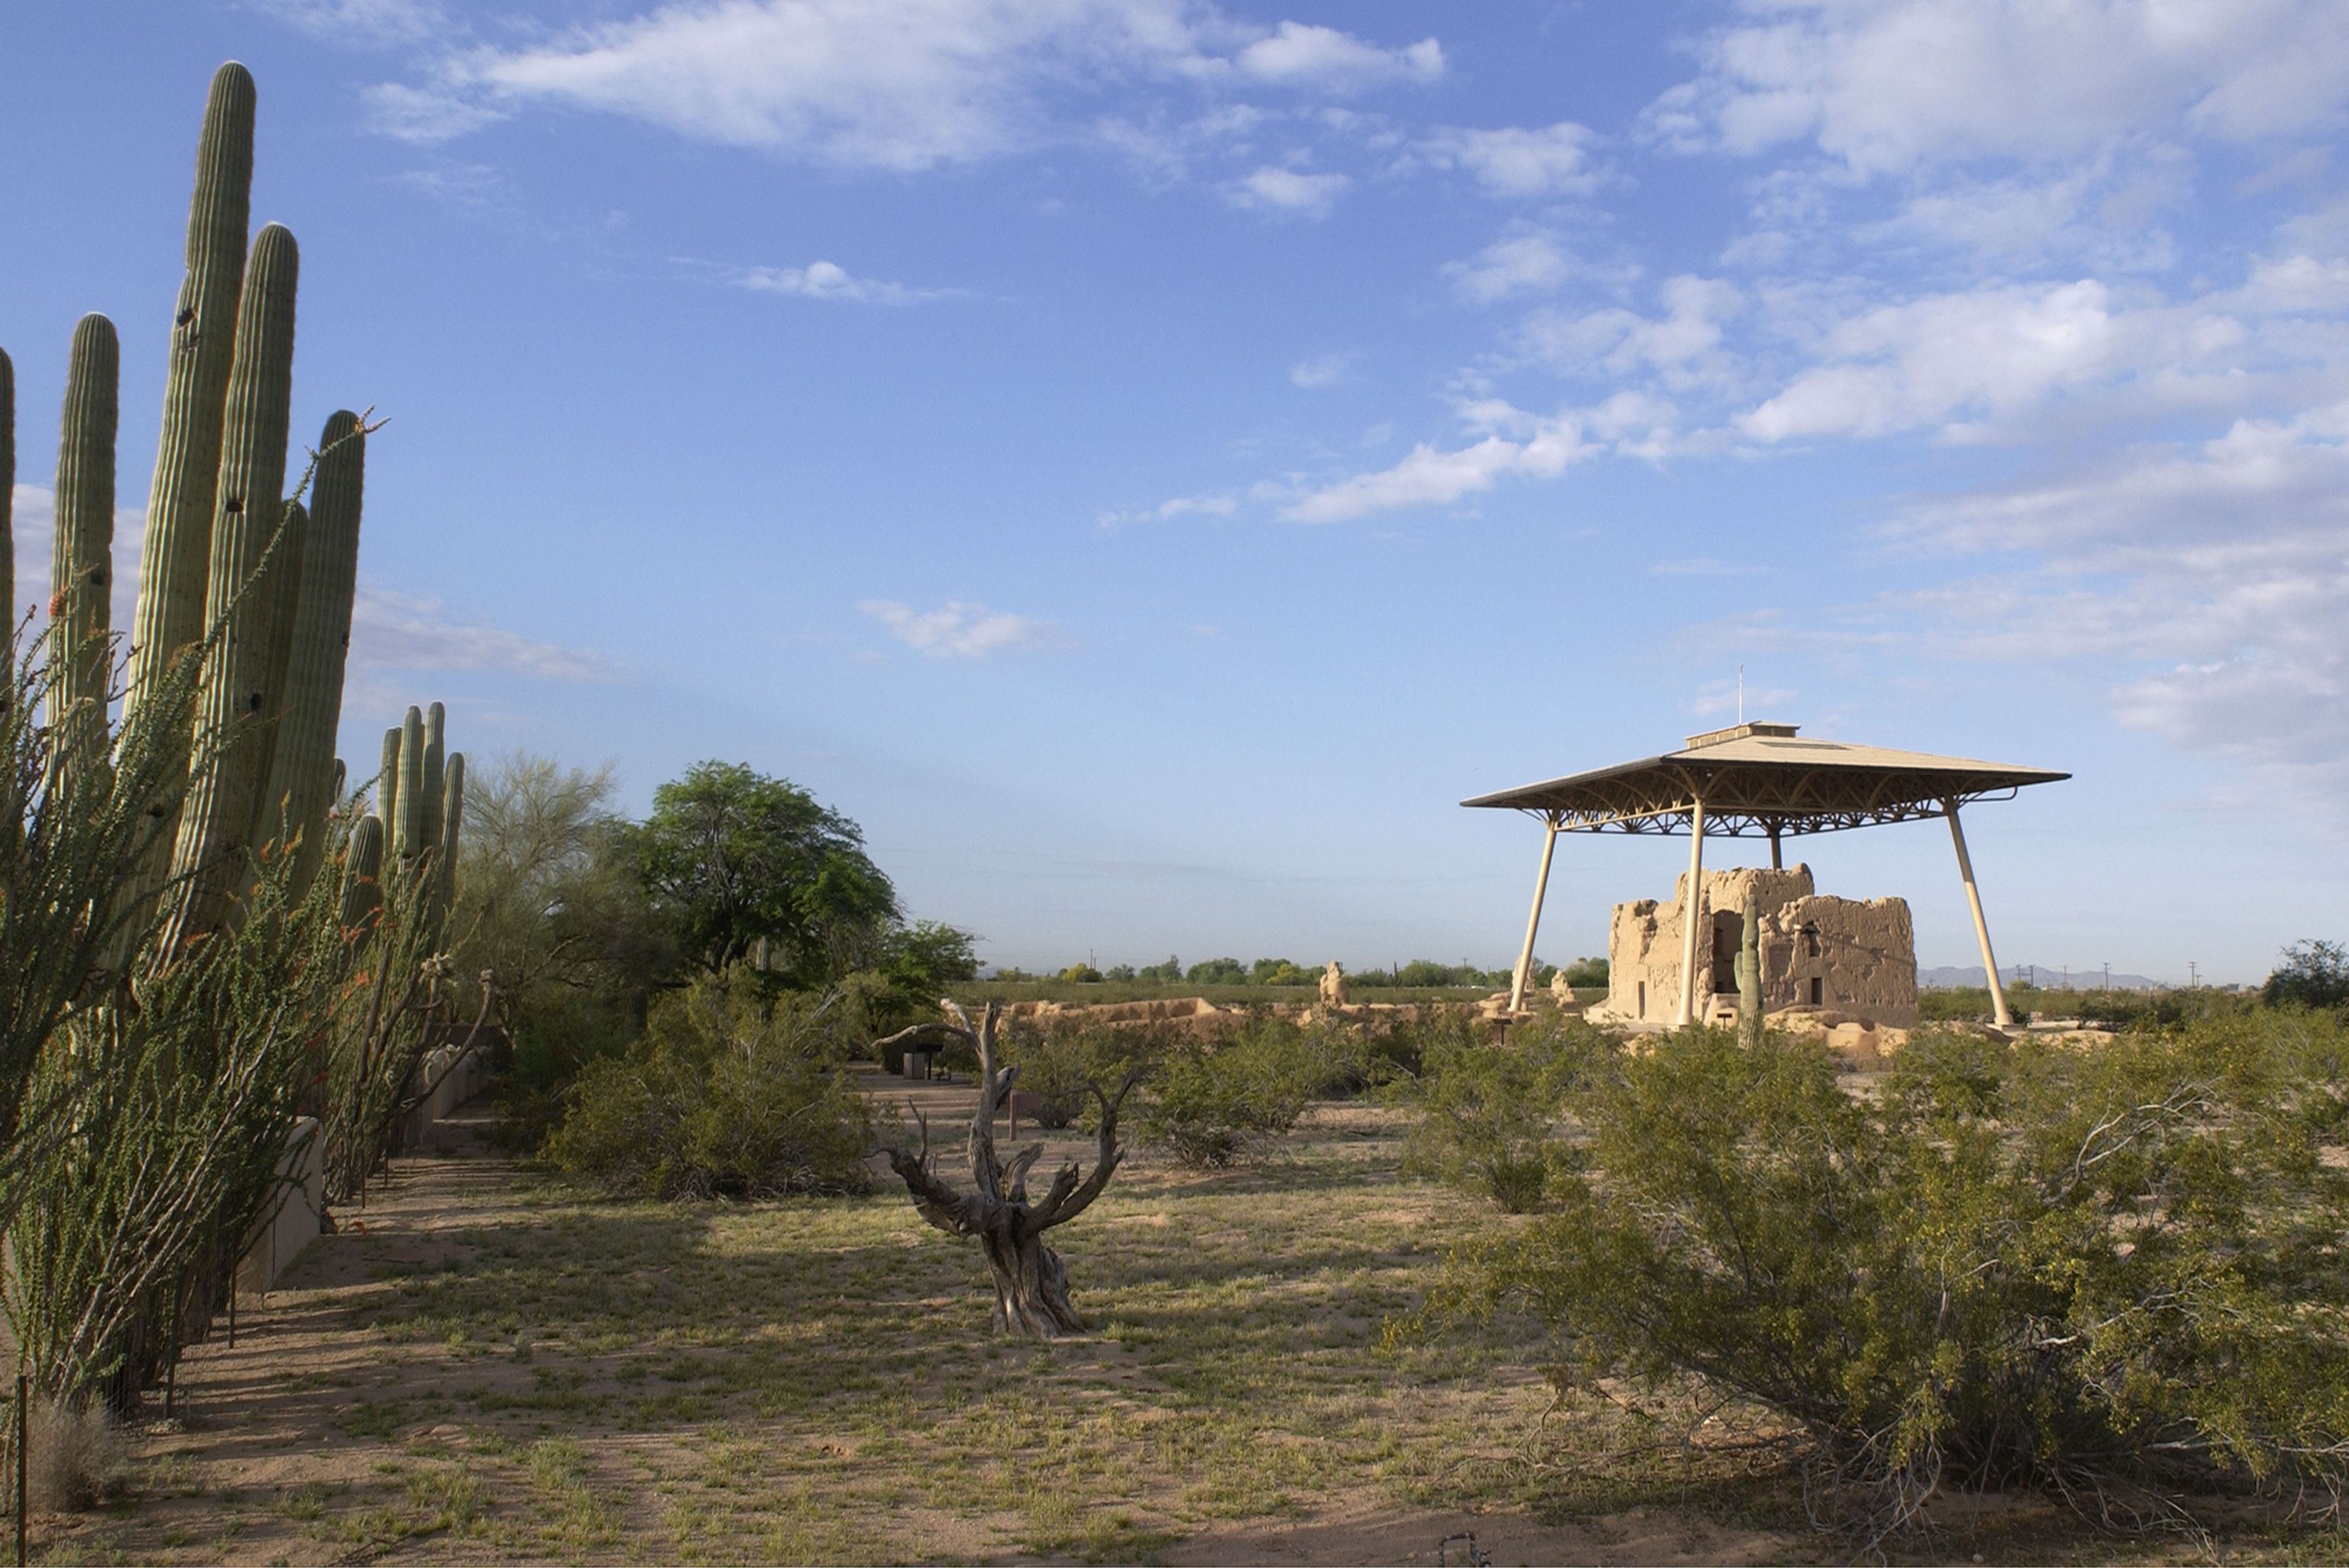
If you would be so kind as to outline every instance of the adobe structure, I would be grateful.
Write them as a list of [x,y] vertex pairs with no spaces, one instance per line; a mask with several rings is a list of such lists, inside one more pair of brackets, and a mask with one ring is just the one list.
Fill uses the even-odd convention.
[[[1859,901],[1817,894],[1807,864],[1787,869],[1750,868],[1703,872],[1697,907],[1700,933],[1694,990],[1700,1021],[1735,1009],[1738,992],[1735,966],[1747,905],[1757,911],[1764,1015],[1805,1010],[1877,1026],[1911,1027],[1917,1017],[1916,961],[1909,905],[1902,898]],[[1609,995],[1588,1014],[1596,1020],[1668,1026],[1677,1022],[1687,906],[1687,878],[1682,874],[1669,903],[1651,899],[1615,904],[1609,940]]]
[[[1746,899],[1758,899],[1763,927],[1764,1008],[1821,1007],[1898,1027],[1914,1021],[1916,999],[1913,934],[1905,900],[1857,902],[1817,896],[1806,867],[1783,869],[1783,838],[1939,818],[1947,822],[1999,1026],[2012,1024],[1960,816],[1961,806],[2070,777],[2060,771],[1800,737],[1794,724],[1745,723],[1690,738],[1679,750],[1471,799],[1463,806],[1523,811],[1546,826],[1525,937],[1507,1002],[1511,1015],[1522,1008],[1557,835],[1562,831],[1690,837],[1689,864],[1669,907],[1650,900],[1617,907],[1610,940],[1610,995],[1600,1015],[1682,1027],[1714,1017],[1717,995],[1734,995],[1733,965]],[[1767,837],[1769,869],[1704,873],[1705,839]]]

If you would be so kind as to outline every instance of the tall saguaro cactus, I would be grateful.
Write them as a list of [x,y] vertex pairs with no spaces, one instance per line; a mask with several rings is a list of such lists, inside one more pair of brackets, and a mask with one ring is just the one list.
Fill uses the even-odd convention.
[[199,142],[186,243],[186,272],[175,313],[155,474],[150,490],[130,673],[132,700],[142,699],[173,660],[204,636],[211,537],[238,312],[245,264],[256,103],[254,82],[243,65],[229,61],[212,77]]
[[71,738],[64,750],[75,755],[94,755],[103,750],[111,659],[109,645],[111,557],[115,490],[115,438],[119,407],[119,348],[115,328],[102,314],[82,316],[74,335],[60,426],[51,578],[54,655],[62,660],[61,677],[51,690],[51,723]]
[[291,232],[273,223],[255,237],[240,300],[212,531],[205,620],[223,630],[208,646],[196,726],[202,759],[183,805],[173,872],[187,883],[171,934],[175,944],[214,928],[228,914],[227,887],[247,840],[264,758],[259,743],[270,687],[267,584],[253,582],[280,523],[289,414],[298,252]]
[[15,382],[13,363],[5,351],[0,351],[0,651],[7,648],[20,611],[15,601],[13,526],[13,493],[16,466],[15,436]]

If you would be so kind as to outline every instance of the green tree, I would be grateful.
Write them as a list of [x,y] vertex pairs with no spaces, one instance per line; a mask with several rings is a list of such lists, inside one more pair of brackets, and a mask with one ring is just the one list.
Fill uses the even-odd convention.
[[763,970],[808,987],[873,964],[902,921],[893,886],[864,851],[860,828],[787,780],[764,777],[744,765],[707,761],[656,790],[652,816],[633,832],[638,872],[647,895],[675,934],[685,959],[715,975],[755,957]]

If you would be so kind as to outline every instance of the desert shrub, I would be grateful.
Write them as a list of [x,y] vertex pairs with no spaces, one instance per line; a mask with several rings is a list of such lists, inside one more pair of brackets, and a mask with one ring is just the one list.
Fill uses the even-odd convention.
[[1179,1030],[1163,1026],[1061,1025],[1008,1032],[1003,1040],[1004,1060],[1019,1068],[1014,1088],[1038,1097],[1032,1116],[1038,1126],[1055,1130],[1076,1125],[1105,1095],[1113,1096],[1129,1074],[1147,1078],[1154,1066],[1185,1043]]
[[1422,1064],[1416,1076],[1399,1082],[1399,1098],[1419,1110],[1419,1119],[1405,1140],[1403,1172],[1429,1177],[1494,1201],[1506,1213],[1527,1213],[1541,1206],[1553,1159],[1552,1133],[1566,1093],[1618,1048],[1615,1038],[1576,1018],[1547,1019],[1513,1028],[1506,1040],[1495,1042],[1480,1023],[1464,1017],[1438,1020],[1415,1031]]
[[2270,1005],[2295,1005],[2311,1007],[2338,1007],[2349,1002],[2349,951],[2341,944],[2320,940],[2296,943],[2283,950],[2283,963],[2266,978],[2261,998]]
[[869,1117],[838,1065],[852,1048],[858,1026],[843,1017],[838,996],[770,995],[756,975],[739,967],[656,1000],[643,1037],[623,1054],[589,1060],[572,1089],[565,1117],[543,1147],[545,1157],[564,1172],[624,1196],[766,1198],[795,1193],[861,1191],[868,1183],[864,1157],[872,1146]]
[[1223,1042],[1189,1042],[1166,1053],[1156,1064],[1137,1131],[1143,1142],[1166,1149],[1184,1163],[1199,1167],[1226,1166],[1250,1153],[1268,1136],[1291,1130],[1332,1074],[1328,1043],[1337,1036],[1264,1018]]
[[1808,1468],[1809,1494],[1873,1537],[1906,1524],[1943,1487],[2042,1486],[2073,1496],[2134,1488],[2144,1517],[2160,1517],[2178,1486],[2250,1482],[2339,1498],[2349,1446],[2349,1288],[2334,1255],[2349,1213],[2349,1172],[2334,1162],[2344,1133],[2343,1025],[2327,1014],[2231,1015],[2084,1052],[1926,1031],[1910,1039],[1877,1098],[1847,1094],[1826,1048],[1777,1038],[1745,1051],[1729,1035],[1690,1030],[1614,1057],[1563,1096],[1567,1124],[1551,1185],[1557,1207],[1462,1254],[1448,1280],[1450,1311],[1526,1305],[1559,1335],[1554,1376],[1563,1386],[1701,1384],[1767,1412]]

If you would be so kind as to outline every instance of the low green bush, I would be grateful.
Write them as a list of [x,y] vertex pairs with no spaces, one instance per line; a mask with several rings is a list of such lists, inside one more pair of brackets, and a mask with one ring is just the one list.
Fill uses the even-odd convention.
[[2344,1026],[2330,1013],[2228,1014],[2084,1051],[1922,1030],[1874,1095],[1850,1090],[1828,1050],[1776,1037],[1749,1051],[1726,1034],[1690,1030],[1609,1057],[1562,1094],[1547,1213],[1506,1226],[1455,1261],[1439,1311],[1526,1307],[1557,1333],[1554,1378],[1577,1390],[1698,1384],[1763,1411],[1807,1467],[1806,1492],[1873,1541],[1910,1523],[1942,1489],[2044,1488],[2067,1497],[2127,1495],[2139,1520],[2177,1519],[2179,1495],[2236,1484],[2339,1500],[2349,1472],[2349,1278],[2338,1256],[2349,1222]]
[[1041,1029],[1008,1030],[1003,1039],[1003,1059],[1019,1069],[1014,1090],[1037,1097],[1030,1115],[1040,1127],[1058,1130],[1076,1124],[1092,1111],[1102,1096],[1114,1096],[1129,1073],[1148,1077],[1154,1065],[1181,1045],[1180,1032],[1159,1025],[1060,1024]]
[[1398,1098],[1421,1114],[1404,1143],[1403,1173],[1429,1177],[1494,1201],[1506,1213],[1527,1213],[1542,1206],[1553,1161],[1553,1132],[1566,1093],[1618,1048],[1614,1037],[1577,1018],[1545,1017],[1512,1027],[1506,1041],[1494,1041],[1487,1026],[1474,1019],[1453,1017],[1431,1022],[1415,1032],[1421,1064],[1416,1076],[1400,1081]]
[[543,1145],[544,1157],[564,1172],[621,1196],[769,1198],[796,1193],[860,1191],[870,1183],[864,1158],[874,1145],[869,1116],[840,1067],[861,1032],[860,1021],[836,994],[823,999],[795,993],[771,995],[758,975],[740,967],[656,1000],[642,1037],[624,1053],[588,1059],[572,1087],[564,1120]]
[[1251,1153],[1266,1138],[1292,1129],[1311,1102],[1359,1070],[1356,1038],[1349,1031],[1306,1029],[1280,1019],[1263,1018],[1225,1040],[1185,1043],[1165,1052],[1156,1063],[1137,1129],[1142,1142],[1165,1149],[1183,1163],[1204,1168],[1229,1165]]

